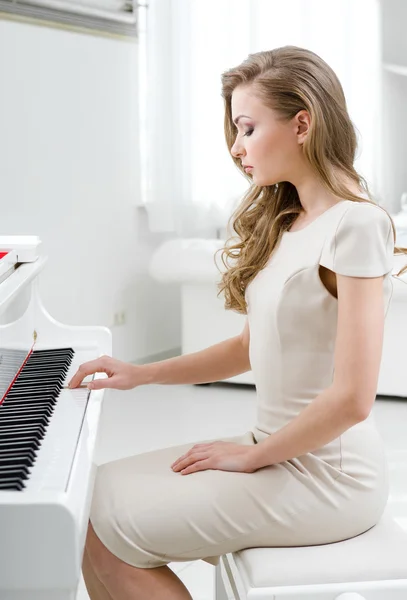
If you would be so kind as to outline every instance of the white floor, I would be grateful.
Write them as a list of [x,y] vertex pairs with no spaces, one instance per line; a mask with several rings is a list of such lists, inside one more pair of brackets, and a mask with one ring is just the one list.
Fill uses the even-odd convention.
[[[112,391],[105,401],[96,462],[100,463],[166,446],[191,442],[203,439],[237,435],[250,429],[255,419],[255,389],[251,386],[228,384],[214,384],[207,386],[145,386],[126,392]],[[376,399],[374,410],[377,426],[385,441],[390,465],[391,487],[389,506],[400,524],[407,529],[407,400]],[[185,563],[170,563],[170,567],[176,572],[189,590],[194,600],[213,600],[214,567],[202,561]],[[83,581],[81,581],[77,600],[89,600]]]

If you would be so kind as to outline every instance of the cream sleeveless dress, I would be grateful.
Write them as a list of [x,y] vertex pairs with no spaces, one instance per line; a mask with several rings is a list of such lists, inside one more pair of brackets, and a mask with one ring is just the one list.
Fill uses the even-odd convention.
[[[203,560],[217,565],[221,554],[251,547],[294,546],[325,544],[353,537],[374,526],[382,514],[388,498],[388,474],[383,444],[371,416],[316,451],[248,473],[208,470],[183,476],[171,470],[170,465],[195,444],[169,447],[107,463],[98,468],[90,519],[98,536],[110,551],[128,564],[143,568],[159,567],[173,561]],[[258,443],[293,419],[319,394],[331,384],[333,377],[338,301],[326,290],[319,277],[319,264],[339,274],[357,277],[376,277],[384,275],[383,284],[386,312],[391,298],[394,243],[390,219],[378,205],[344,200],[328,209],[303,229],[285,233],[264,269],[258,273],[246,290],[250,331],[250,359],[257,390],[257,418],[251,429],[239,436],[220,438],[226,441],[250,445]]]

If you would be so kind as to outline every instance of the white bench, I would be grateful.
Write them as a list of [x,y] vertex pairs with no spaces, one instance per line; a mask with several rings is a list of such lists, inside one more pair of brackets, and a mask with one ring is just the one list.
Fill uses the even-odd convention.
[[223,555],[216,569],[215,582],[215,600],[407,600],[407,532],[389,515],[385,513],[380,522],[366,533],[344,541],[320,546],[263,548],[253,548]]

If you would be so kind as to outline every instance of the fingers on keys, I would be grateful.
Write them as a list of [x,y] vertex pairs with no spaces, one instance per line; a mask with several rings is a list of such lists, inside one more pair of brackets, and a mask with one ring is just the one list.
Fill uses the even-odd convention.
[[[97,359],[82,364],[69,383],[68,387],[72,389],[78,387],[87,376],[92,375],[98,372],[106,372],[105,368],[104,368],[102,363],[102,359]],[[88,383],[87,387],[93,387]]]

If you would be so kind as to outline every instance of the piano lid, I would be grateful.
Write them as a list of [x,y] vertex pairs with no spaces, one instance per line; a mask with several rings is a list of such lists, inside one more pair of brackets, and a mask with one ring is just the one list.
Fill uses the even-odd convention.
[[27,235],[15,236],[0,236],[0,256],[2,252],[8,252],[12,251],[15,252],[18,263],[35,262],[40,256],[42,249],[42,243],[38,236]]
[[[0,236],[0,403],[23,367],[31,352],[36,340],[36,336],[33,311],[28,309],[32,295],[32,284],[45,264],[45,257],[39,257],[39,251],[41,243],[37,236]],[[24,320],[20,317],[26,313]]]
[[[37,236],[0,236],[0,265],[3,263],[4,267],[0,267],[0,315],[2,315],[17,299],[44,267],[47,258],[40,254],[41,246],[41,242]],[[0,323],[4,321],[0,317]],[[0,348],[2,346],[0,338]]]
[[13,273],[16,267],[18,261],[17,254],[15,250],[10,250],[4,249],[0,244],[0,283]]

